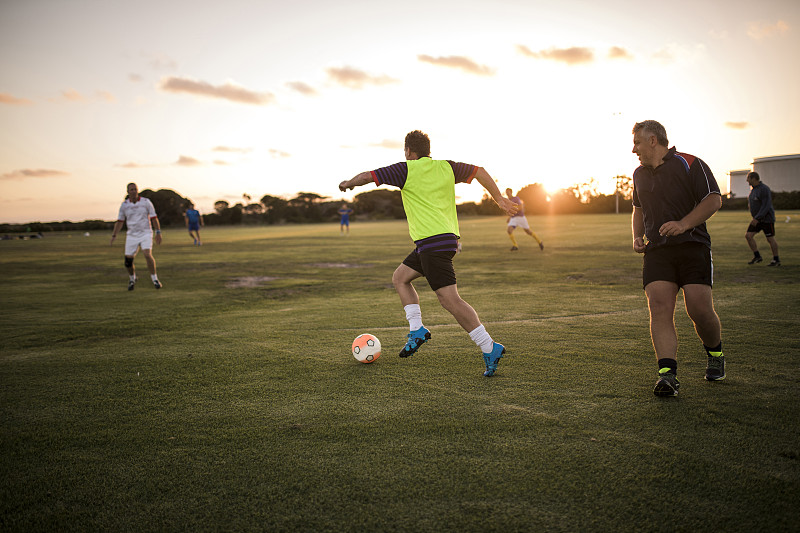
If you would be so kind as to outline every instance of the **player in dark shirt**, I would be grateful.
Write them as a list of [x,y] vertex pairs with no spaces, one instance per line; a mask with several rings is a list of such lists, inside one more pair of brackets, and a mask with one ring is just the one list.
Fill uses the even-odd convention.
[[683,288],[686,310],[707,353],[706,381],[717,381],[725,378],[724,356],[722,350],[720,320],[714,309],[712,296],[713,266],[711,255],[711,240],[705,223],[721,206],[720,190],[708,166],[700,159],[669,147],[665,128],[656,121],[648,120],[634,125],[633,153],[637,154],[641,163],[634,173],[633,212],[632,218],[633,250],[644,254],[643,269],[643,285],[648,300],[651,336],[657,359],[659,376],[653,393],[658,396],[676,396],[679,388],[677,377],[677,334],[674,322],[674,313],[678,292]]

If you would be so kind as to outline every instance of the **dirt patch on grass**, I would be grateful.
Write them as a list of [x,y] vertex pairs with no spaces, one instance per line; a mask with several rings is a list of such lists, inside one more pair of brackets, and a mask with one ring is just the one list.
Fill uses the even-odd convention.
[[263,286],[267,283],[280,278],[265,276],[248,276],[246,277],[240,277],[229,280],[224,286],[228,288],[255,288]]

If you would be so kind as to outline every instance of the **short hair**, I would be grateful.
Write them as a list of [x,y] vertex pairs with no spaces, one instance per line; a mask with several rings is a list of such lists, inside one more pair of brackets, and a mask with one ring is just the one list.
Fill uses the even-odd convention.
[[655,135],[658,143],[663,146],[668,147],[669,143],[666,131],[663,125],[654,120],[644,120],[646,121],[639,122],[634,125],[632,132],[634,134],[641,131],[645,133]]
[[408,133],[405,138],[405,148],[407,148],[412,152],[414,152],[419,157],[430,157],[430,141],[427,135],[419,130],[415,130]]
[[758,173],[753,171],[748,173],[747,178],[754,178],[756,181],[760,181],[760,177]]

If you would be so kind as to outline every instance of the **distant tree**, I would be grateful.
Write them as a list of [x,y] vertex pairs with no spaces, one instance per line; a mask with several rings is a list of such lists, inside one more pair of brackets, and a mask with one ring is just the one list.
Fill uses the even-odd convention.
[[318,205],[319,201],[328,197],[322,196],[316,193],[300,192],[296,197],[289,200],[287,205],[293,210],[290,214],[290,220],[296,222],[308,222],[310,221],[317,222],[322,220],[321,214],[321,210]]
[[400,190],[380,189],[376,189],[356,195],[354,199],[354,217],[368,217],[376,219],[405,219],[405,213],[402,202],[402,196]]
[[161,226],[168,226],[182,224],[184,223],[184,213],[190,201],[174,191],[169,189],[161,189],[157,191],[146,189],[140,193],[141,196],[149,199],[153,204]]
[[222,215],[229,207],[229,203],[223,200],[219,200],[215,202],[214,207],[216,213],[220,215]]
[[630,200],[632,197],[633,187],[633,183],[632,178],[624,175],[618,175],[613,178],[615,183],[615,193],[619,194],[623,199]]
[[288,201],[282,198],[269,195],[266,195],[261,198],[260,202],[264,209],[263,219],[269,224],[277,224],[285,222],[288,203]]
[[525,186],[516,195],[524,201],[525,214],[545,214],[549,212],[549,208],[548,195],[543,185],[537,183]]

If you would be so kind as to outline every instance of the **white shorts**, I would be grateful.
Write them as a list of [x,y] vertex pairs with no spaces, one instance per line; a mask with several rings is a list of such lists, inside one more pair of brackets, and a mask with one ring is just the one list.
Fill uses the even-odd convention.
[[138,251],[139,247],[144,250],[148,249],[152,249],[153,243],[153,232],[148,232],[146,233],[133,233],[135,234],[127,233],[126,235],[125,250],[125,256],[134,256]]
[[514,216],[509,219],[508,223],[508,227],[519,227],[525,229],[530,229],[529,224],[525,216]]

